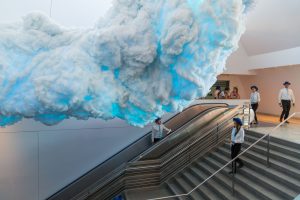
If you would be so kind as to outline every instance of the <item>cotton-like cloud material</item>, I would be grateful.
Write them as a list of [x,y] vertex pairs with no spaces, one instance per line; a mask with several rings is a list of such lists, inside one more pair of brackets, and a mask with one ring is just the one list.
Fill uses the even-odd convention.
[[45,124],[52,125],[56,124],[67,118],[74,117],[78,119],[99,118],[107,120],[116,117],[123,119],[133,125],[142,126],[152,121],[163,113],[180,111],[195,99],[206,95],[216,80],[216,76],[224,71],[226,60],[231,53],[237,49],[239,40],[245,28],[245,14],[252,1],[246,0],[115,0],[113,6],[107,15],[99,21],[95,27],[88,29],[73,29],[62,27],[54,22],[42,13],[30,13],[20,21],[12,24],[0,24],[0,126],[12,125],[24,118],[32,118]]

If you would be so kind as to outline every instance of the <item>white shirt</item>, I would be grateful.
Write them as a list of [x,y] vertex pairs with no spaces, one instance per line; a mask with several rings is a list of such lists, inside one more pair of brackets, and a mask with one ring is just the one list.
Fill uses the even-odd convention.
[[224,99],[225,99],[225,92],[223,91],[221,91],[219,95],[219,98]]
[[231,138],[232,143],[244,143],[244,139],[245,133],[243,128],[241,127],[238,133],[236,135],[236,128],[234,128],[232,129]]
[[293,103],[295,103],[295,97],[292,90],[287,88],[282,88],[279,93],[278,98],[278,102],[281,103],[281,100],[289,100]]
[[165,130],[169,132],[171,130],[167,128],[162,124],[158,125],[159,124],[154,123],[152,127],[152,141],[154,141],[154,138],[158,138],[159,139],[163,138],[163,131]]
[[251,104],[259,103],[261,99],[260,100],[260,96],[259,92],[255,91],[256,92],[252,92],[250,98]]
[[214,98],[217,99],[219,99],[219,93],[222,91],[218,90],[215,90],[214,94]]

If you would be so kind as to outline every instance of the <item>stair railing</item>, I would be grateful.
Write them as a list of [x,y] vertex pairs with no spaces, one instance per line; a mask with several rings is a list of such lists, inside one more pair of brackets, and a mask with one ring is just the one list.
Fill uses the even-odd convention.
[[[254,146],[264,139],[267,138],[267,157],[266,164],[269,169],[270,165],[270,135],[276,130],[284,124],[290,119],[294,117],[295,115],[300,114],[300,112],[295,112],[286,119],[280,123],[275,127],[268,133],[267,133],[260,138],[243,151],[237,156],[229,161],[224,165],[212,174],[207,178],[200,183],[187,193],[181,194],[173,195],[162,197],[147,199],[150,200],[159,200],[175,198],[182,197],[188,197],[196,190],[203,185],[220,172],[225,168],[232,163],[237,159],[247,152]],[[231,187],[232,191],[232,194],[235,195],[235,173],[232,173],[232,183]]]

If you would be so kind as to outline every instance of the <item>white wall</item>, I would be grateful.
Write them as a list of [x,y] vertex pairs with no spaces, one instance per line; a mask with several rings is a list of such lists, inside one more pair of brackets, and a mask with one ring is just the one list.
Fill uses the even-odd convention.
[[292,65],[296,65],[300,64],[300,47],[273,52],[269,53],[251,56],[248,56],[242,44],[240,44],[240,48],[230,56],[227,62],[227,70],[223,74],[244,74],[253,75],[257,72],[254,70],[258,69],[271,68],[275,67]]

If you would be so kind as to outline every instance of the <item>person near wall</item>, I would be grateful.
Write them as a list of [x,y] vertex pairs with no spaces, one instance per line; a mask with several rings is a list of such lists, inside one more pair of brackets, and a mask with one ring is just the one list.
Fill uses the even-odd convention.
[[254,112],[254,124],[258,124],[258,121],[256,112],[258,108],[260,100],[261,100],[260,95],[258,91],[258,87],[254,85],[252,86],[251,87],[251,92],[252,90],[250,97],[250,99],[251,107]]
[[[289,113],[291,108],[291,105],[295,106],[295,97],[293,92],[291,88],[290,90],[289,87],[291,84],[291,83],[287,81],[283,83],[284,87],[284,88],[281,89],[278,96],[278,102],[280,106],[281,108],[282,106],[282,112],[280,116],[280,122],[284,121],[283,120],[283,119],[285,120],[289,117]],[[287,120],[286,123],[289,123]]]
[[230,99],[230,88],[228,87],[226,87],[224,91],[221,91],[219,95],[219,99]]
[[164,131],[168,131],[167,132],[168,135],[171,131],[171,129],[169,129],[166,127],[164,125],[161,121],[161,118],[157,118],[155,121],[155,122],[152,127],[152,143],[155,143],[161,140],[162,138],[163,140],[164,135]]
[[[231,159],[233,159],[237,156],[238,156],[241,150],[242,145],[244,142],[245,131],[244,130],[242,126],[243,124],[242,120],[239,118],[233,118],[234,126],[231,133]],[[240,164],[238,165],[238,169],[239,168],[243,167],[243,161],[239,158],[236,159],[236,160],[232,162],[232,170],[228,173],[236,173],[236,167],[237,169],[236,163]]]
[[230,99],[230,88],[228,87],[226,87],[224,91],[225,100],[226,99]]
[[220,86],[216,86],[216,89],[213,94],[214,99],[219,99],[219,98],[221,91],[221,87]]
[[230,95],[230,99],[240,99],[240,94],[239,96],[238,88],[236,87],[234,87],[233,90]]

